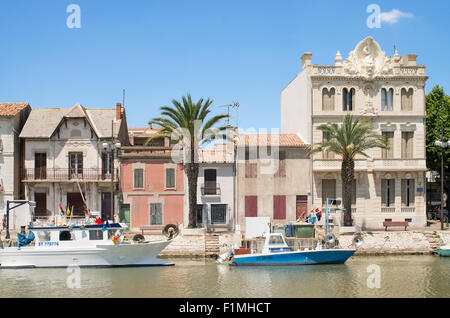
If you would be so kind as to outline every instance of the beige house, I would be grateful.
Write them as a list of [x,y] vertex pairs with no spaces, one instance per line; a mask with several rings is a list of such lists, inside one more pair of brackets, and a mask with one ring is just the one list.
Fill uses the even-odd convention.
[[236,178],[237,210],[236,224],[245,232],[245,217],[270,217],[272,225],[285,224],[290,221],[294,221],[303,213],[308,211],[312,205],[311,196],[311,162],[307,155],[306,143],[296,134],[239,134],[237,140]]
[[[124,108],[118,103],[115,108],[86,108],[78,103],[71,108],[37,108],[33,109],[20,135],[25,144],[24,161],[24,168],[22,176],[22,181],[25,187],[25,195],[27,199],[36,201],[35,216],[39,218],[52,220],[59,212],[59,204],[65,211],[68,207],[74,210],[73,217],[84,217],[86,210],[101,212],[102,218],[112,220],[117,213],[119,200],[118,189],[119,163],[116,155],[112,166],[111,152],[104,144],[118,141],[124,146],[129,145],[129,141]],[[114,210],[111,209],[111,194],[113,188]]]
[[[19,135],[31,110],[29,103],[0,103],[0,218],[2,219],[6,211],[7,201],[24,199],[24,195],[23,190],[20,184],[21,160],[23,153],[23,146],[19,139]],[[24,212],[29,206],[23,206],[16,209],[10,215],[10,228],[21,229],[19,227],[27,224],[21,216],[25,214],[29,214],[28,211]]]
[[[426,168],[425,151],[425,85],[426,81],[425,66],[416,64],[417,54],[408,54],[402,57],[396,52],[389,58],[374,39],[368,37],[357,44],[346,60],[342,61],[341,53],[337,52],[334,65],[325,66],[312,64],[312,53],[305,53],[302,57],[302,71],[281,91],[281,128],[283,133],[298,133],[308,143],[321,142],[326,137],[317,127],[322,124],[341,123],[344,115],[351,114],[357,117],[369,119],[374,125],[376,131],[387,138],[391,146],[389,150],[374,149],[368,152],[369,158],[357,157],[355,164],[355,174],[352,215],[355,223],[365,228],[380,228],[384,220],[401,221],[409,221],[411,226],[422,226],[426,225],[425,200],[425,172]],[[312,201],[315,206],[323,206],[326,197],[342,199],[340,171],[341,163],[339,158],[327,153],[314,155],[312,162]]]

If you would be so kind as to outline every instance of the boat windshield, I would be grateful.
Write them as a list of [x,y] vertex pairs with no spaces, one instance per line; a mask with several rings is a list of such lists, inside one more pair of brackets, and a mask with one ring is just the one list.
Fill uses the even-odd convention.
[[271,245],[280,244],[284,244],[283,238],[280,236],[271,236],[269,240],[269,244]]

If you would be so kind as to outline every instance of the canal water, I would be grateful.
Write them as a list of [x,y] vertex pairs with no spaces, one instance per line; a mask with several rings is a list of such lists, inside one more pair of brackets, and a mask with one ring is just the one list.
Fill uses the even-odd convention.
[[354,256],[343,265],[276,266],[266,267],[231,267],[227,265],[219,265],[211,260],[170,259],[176,266],[163,267],[106,268],[16,269],[0,269],[0,297],[147,297],[182,298],[191,297],[224,298],[234,297],[245,298],[260,297],[264,298],[293,297],[297,298],[314,297],[450,297],[450,259],[434,256]]

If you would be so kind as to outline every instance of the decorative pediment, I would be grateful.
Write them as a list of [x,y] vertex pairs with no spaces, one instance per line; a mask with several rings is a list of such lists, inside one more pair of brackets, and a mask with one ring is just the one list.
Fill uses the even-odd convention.
[[388,75],[393,73],[393,60],[386,55],[379,45],[373,38],[370,36],[358,43],[358,44],[354,50],[350,52],[349,56],[343,63],[344,71],[347,75],[362,76],[371,79],[378,75]]

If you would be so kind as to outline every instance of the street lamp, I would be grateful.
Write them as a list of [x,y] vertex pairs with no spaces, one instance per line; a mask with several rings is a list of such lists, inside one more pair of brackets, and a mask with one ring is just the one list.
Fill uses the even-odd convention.
[[[28,203],[30,207],[34,208],[36,207],[36,203],[35,201],[21,200],[7,200],[6,211],[6,234],[5,238],[8,239],[10,238],[9,227],[9,211],[14,209],[18,207]],[[17,204],[11,207],[10,206],[11,203]]]
[[[120,149],[121,147],[121,143],[117,140],[115,140],[113,133],[113,126],[114,122],[112,120],[111,131],[111,140],[112,141],[108,142],[107,141],[103,142],[102,146],[105,152],[110,153],[110,158],[111,180],[111,211],[111,218],[113,218],[114,208],[114,153]],[[103,217],[102,215],[102,219],[104,219]]]
[[443,156],[445,148],[450,148],[450,141],[449,139],[446,143],[445,141],[436,140],[434,144],[435,144],[436,147],[440,148],[441,152],[441,173],[440,177],[441,181],[441,207],[440,211],[441,229],[442,231],[444,228],[444,224],[443,219],[444,211],[443,213],[444,207],[444,156]]

